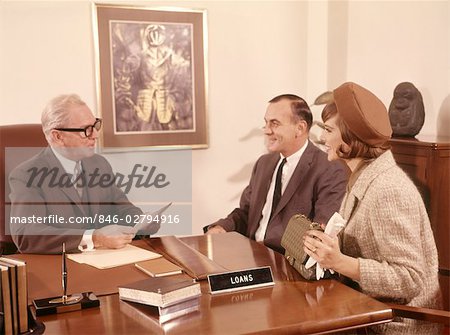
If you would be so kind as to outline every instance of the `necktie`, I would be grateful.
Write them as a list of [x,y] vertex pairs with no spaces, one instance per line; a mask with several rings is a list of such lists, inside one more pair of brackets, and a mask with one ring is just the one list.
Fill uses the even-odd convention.
[[81,161],[77,161],[77,162],[74,169],[73,179],[72,181],[74,184],[74,186],[78,193],[81,199],[83,190],[82,187],[82,176],[79,176],[82,174],[82,170]]
[[276,180],[274,192],[273,197],[271,212],[269,220],[271,219],[276,208],[281,198],[282,182],[282,171],[285,164],[287,160],[284,158],[278,168],[276,176]]

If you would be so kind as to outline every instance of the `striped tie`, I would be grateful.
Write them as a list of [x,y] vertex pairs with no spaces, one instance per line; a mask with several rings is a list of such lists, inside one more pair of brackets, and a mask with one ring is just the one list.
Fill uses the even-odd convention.
[[271,212],[269,220],[270,221],[281,198],[282,182],[282,171],[285,164],[287,160],[284,158],[278,168],[276,176],[276,180],[274,192]]
[[79,193],[79,195],[81,199],[83,191],[82,182],[82,176],[79,176],[82,174],[82,170],[81,161],[77,161],[76,166],[75,164],[74,172],[73,176],[72,181],[74,184],[75,190],[76,188],[78,195]]

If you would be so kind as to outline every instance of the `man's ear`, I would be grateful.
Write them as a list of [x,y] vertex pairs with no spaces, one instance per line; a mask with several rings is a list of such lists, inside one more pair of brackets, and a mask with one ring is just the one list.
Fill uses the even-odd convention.
[[53,144],[63,144],[63,138],[61,132],[53,129],[50,132],[50,138]]
[[300,120],[297,125],[297,135],[299,135],[307,133],[307,122],[304,120]]

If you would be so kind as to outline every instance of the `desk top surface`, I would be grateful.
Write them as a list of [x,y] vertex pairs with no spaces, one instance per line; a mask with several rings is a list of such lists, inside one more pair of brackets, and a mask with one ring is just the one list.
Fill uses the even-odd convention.
[[[142,333],[171,334],[203,334],[284,333],[320,333],[359,327],[372,324],[387,322],[392,318],[391,311],[387,306],[334,280],[326,280],[307,282],[285,261],[283,256],[254,241],[235,233],[186,237],[183,241],[217,263],[231,270],[237,270],[265,266],[271,266],[275,282],[273,287],[241,291],[210,296],[207,281],[201,281],[202,293],[200,301],[200,310],[167,322],[161,325],[147,306],[138,306],[119,300],[117,293],[117,286],[148,277],[135,268],[133,264],[112,269],[100,270],[84,265],[68,261],[69,271],[69,293],[92,291],[100,296],[101,306],[98,308],[42,317],[38,319],[46,324],[46,334],[78,334],[81,328],[83,334],[138,334]],[[29,300],[61,295],[61,260],[59,255],[13,255],[27,261]],[[149,248],[147,244],[139,240],[138,246]]]

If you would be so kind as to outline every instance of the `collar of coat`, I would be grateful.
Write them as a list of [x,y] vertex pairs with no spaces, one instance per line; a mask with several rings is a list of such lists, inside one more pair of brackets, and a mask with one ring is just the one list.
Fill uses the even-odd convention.
[[380,156],[367,166],[356,181],[351,190],[350,194],[357,198],[358,200],[362,200],[367,190],[378,176],[382,174],[386,171],[394,167],[396,164],[391,151],[389,150]]

